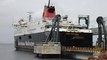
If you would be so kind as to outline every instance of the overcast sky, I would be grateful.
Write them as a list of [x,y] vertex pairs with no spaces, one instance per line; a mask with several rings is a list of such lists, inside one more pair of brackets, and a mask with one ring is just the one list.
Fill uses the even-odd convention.
[[[33,17],[34,19],[39,18],[41,18],[42,13],[44,5],[46,4],[48,0],[0,0],[0,43],[14,43],[14,37],[13,39],[14,34],[14,30],[12,26],[13,22],[17,21],[21,18],[27,18],[28,14],[26,13],[30,11],[33,12]],[[75,23],[77,23],[78,17],[78,15],[90,15],[90,27],[97,27],[97,24],[95,19],[99,16],[107,17],[107,0],[51,0],[53,5],[57,6],[56,7],[56,10],[58,14],[65,15],[69,15],[69,19],[73,21]]]

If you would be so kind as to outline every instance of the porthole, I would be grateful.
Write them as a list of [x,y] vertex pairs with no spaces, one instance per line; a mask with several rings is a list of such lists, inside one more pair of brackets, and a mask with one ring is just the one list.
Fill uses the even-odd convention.
[[20,41],[21,40],[21,36],[19,36]]
[[32,38],[30,34],[28,37],[30,40]]

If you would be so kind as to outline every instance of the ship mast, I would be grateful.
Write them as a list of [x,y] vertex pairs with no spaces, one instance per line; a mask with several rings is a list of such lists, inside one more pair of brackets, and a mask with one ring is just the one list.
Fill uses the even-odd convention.
[[27,12],[29,15],[29,23],[32,19],[32,14],[31,16],[32,12]]
[[48,2],[48,8],[50,5],[50,0]]

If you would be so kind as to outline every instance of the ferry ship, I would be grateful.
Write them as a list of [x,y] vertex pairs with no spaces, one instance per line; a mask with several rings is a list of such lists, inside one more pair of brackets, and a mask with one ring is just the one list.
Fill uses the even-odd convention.
[[[49,0],[48,5],[45,5],[44,7],[42,19],[37,22],[37,21],[31,19],[31,15],[32,16],[30,13],[29,17],[29,21],[23,20],[25,19],[20,19],[18,22],[18,24],[14,24],[15,32],[14,31],[15,46],[16,50],[23,49],[28,49],[32,50],[34,49],[34,45],[37,43],[41,42],[45,42],[47,37],[49,34],[49,33],[51,30],[53,23],[54,19],[53,19],[55,16],[56,15],[56,11],[55,6],[51,5],[50,4],[50,0]],[[75,47],[93,47],[92,34],[93,36],[92,32],[89,28],[89,15],[83,15],[78,17],[78,24],[75,24],[69,20],[68,19],[68,15],[66,15],[60,18],[62,19],[59,22],[59,38],[58,42],[62,43],[61,44],[61,46],[72,47],[70,46]],[[82,22],[83,23],[85,24],[83,25],[82,26],[81,21],[83,20],[86,22]]]

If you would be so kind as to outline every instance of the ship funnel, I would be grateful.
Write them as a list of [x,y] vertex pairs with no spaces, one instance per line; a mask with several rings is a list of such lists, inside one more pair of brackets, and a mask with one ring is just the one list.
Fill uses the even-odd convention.
[[50,5],[50,0],[48,2],[48,3],[49,4],[44,6],[43,17],[44,20],[52,20],[55,16],[55,6]]

